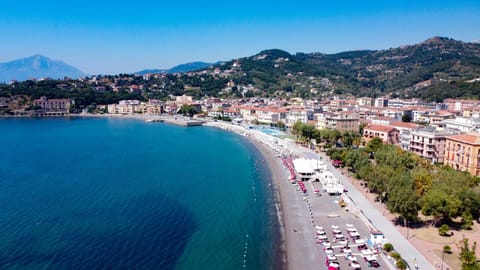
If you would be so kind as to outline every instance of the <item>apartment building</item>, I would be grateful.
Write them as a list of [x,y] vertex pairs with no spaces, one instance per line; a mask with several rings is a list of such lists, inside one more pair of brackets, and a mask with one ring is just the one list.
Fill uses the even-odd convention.
[[445,150],[446,137],[452,135],[459,134],[459,131],[451,130],[438,130],[434,127],[424,127],[411,132],[411,136],[410,140],[409,151],[429,160],[433,163],[443,163],[444,160]]
[[303,123],[307,123],[309,120],[313,120],[313,110],[301,109],[291,109],[286,116],[286,126],[290,128],[291,127],[297,122],[299,121]]
[[330,115],[325,117],[326,122],[326,126],[327,128],[336,129],[340,131],[341,132],[351,131],[358,132],[359,128],[359,118],[357,114],[353,113],[337,113],[339,114]]
[[480,176],[480,134],[461,134],[459,135],[448,136],[446,139],[446,146],[444,164],[453,168],[457,170],[469,172],[472,176]]
[[457,117],[453,119],[446,119],[441,122],[441,125],[447,127],[445,128],[457,129],[464,132],[480,132],[480,117],[469,117],[471,118],[463,117]]
[[399,130],[395,128],[387,126],[379,125],[369,125],[364,128],[363,134],[363,138],[367,144],[371,139],[372,139],[376,137],[381,138],[384,143],[389,144],[399,144]]
[[38,99],[34,100],[33,103],[36,108],[35,111],[35,115],[40,116],[52,116],[56,115],[61,116],[69,113],[70,106],[74,104],[73,100],[69,99],[47,99],[44,95]]

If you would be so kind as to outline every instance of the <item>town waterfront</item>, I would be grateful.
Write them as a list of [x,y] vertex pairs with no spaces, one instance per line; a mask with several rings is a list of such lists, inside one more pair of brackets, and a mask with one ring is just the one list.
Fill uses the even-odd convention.
[[279,266],[275,264],[278,228],[273,198],[269,186],[269,173],[255,147],[242,137],[222,130],[208,127],[187,128],[128,119],[97,119],[81,118],[27,119],[0,119],[0,195],[0,268],[7,269],[273,269]]

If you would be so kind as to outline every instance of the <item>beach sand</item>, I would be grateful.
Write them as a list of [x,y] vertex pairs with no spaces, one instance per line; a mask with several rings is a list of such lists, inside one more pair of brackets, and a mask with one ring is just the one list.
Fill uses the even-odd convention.
[[293,186],[288,179],[289,174],[286,168],[284,167],[280,158],[276,157],[277,153],[269,146],[264,143],[267,139],[267,135],[262,134],[257,131],[246,130],[242,127],[218,122],[209,122],[204,125],[225,129],[244,136],[258,149],[271,173],[272,181],[272,186],[275,198],[280,228],[281,237],[278,249],[281,255],[279,259],[283,262],[276,265],[283,265],[285,269],[312,269],[320,267],[323,262],[320,258],[318,251],[318,247],[312,239],[312,235],[314,235],[314,227],[309,217],[308,209],[302,195],[296,190],[296,186]]

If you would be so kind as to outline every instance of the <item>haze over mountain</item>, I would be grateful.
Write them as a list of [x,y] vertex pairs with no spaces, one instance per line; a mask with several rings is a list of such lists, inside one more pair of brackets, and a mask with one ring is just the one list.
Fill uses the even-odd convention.
[[175,73],[183,73],[204,69],[212,65],[211,63],[201,62],[189,62],[191,63],[187,63],[175,66],[169,69],[147,69],[137,72],[133,73],[142,75],[150,73],[170,73],[168,74]]
[[61,61],[51,59],[41,55],[32,55],[34,56],[19,59],[4,63],[0,63],[0,82],[7,82],[13,80],[22,81],[30,79],[48,78],[57,79],[65,77],[76,78],[85,74],[78,69]]

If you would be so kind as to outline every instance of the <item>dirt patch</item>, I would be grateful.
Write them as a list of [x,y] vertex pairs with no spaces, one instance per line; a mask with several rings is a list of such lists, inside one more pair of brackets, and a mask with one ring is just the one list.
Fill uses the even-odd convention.
[[438,232],[438,229],[434,227],[427,227],[429,228],[424,228],[414,229],[414,235],[419,238],[425,241],[427,241],[431,243],[440,244],[446,245],[447,244],[451,245],[455,243],[456,243],[456,239],[453,237],[448,237],[440,236]]
[[[459,253],[455,252],[454,252],[450,254],[444,253],[446,254],[443,254],[444,263],[453,269],[462,269],[461,261],[460,261],[459,257]],[[433,252],[440,258],[442,258],[442,250],[434,250]],[[441,261],[439,266],[438,264],[437,267],[441,269]],[[444,265],[443,269],[446,270],[448,270]]]

